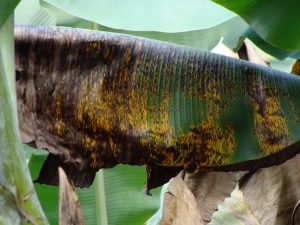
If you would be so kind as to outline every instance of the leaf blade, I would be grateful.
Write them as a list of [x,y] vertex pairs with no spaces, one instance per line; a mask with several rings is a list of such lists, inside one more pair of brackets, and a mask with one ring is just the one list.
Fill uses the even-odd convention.
[[264,1],[256,0],[250,2],[246,0],[236,1],[212,0],[215,2],[229,9],[238,14],[249,23],[252,28],[257,34],[269,43],[275,47],[283,49],[287,51],[295,51],[300,49],[300,33],[299,29],[294,29],[300,26],[299,25],[298,12],[300,8],[300,4],[298,1],[290,0],[283,2],[279,0],[268,0]]

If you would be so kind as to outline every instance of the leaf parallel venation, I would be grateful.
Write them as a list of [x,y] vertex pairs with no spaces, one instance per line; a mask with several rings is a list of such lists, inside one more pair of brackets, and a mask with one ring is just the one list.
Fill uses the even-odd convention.
[[257,158],[271,154],[299,140],[299,120],[300,100],[299,96],[300,78],[292,75],[260,66],[251,63],[176,45],[125,35],[76,29],[35,27],[24,26],[15,28],[16,39],[17,94],[21,136],[25,142],[35,141],[37,147],[47,149],[50,153],[62,156],[65,162],[73,163],[80,171],[111,167],[119,163],[137,164],[138,165],[152,163],[163,166],[183,166],[188,172],[208,166],[222,166],[234,162]]

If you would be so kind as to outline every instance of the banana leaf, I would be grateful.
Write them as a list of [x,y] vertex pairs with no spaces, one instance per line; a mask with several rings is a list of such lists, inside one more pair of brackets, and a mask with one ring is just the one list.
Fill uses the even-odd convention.
[[[112,14],[98,14],[91,17],[89,13],[91,8],[97,11],[101,11],[96,7],[100,7],[98,3],[94,4],[90,2],[83,7],[77,7],[81,0],[77,0],[75,5],[70,6],[66,6],[56,1],[41,1],[39,4],[39,0],[22,0],[16,9],[16,24],[21,25],[45,25],[49,26],[54,25],[73,27],[78,28],[95,29],[105,31],[130,34],[184,45],[198,48],[202,50],[211,50],[219,41],[222,37],[222,42],[232,49],[238,50],[242,37],[246,37],[266,52],[281,60],[287,57],[299,58],[300,51],[289,51],[273,46],[261,37],[238,16],[228,16],[228,10],[220,10],[214,11],[214,7],[210,1],[198,1],[193,3],[197,6],[200,6],[198,14],[206,19],[188,20],[187,24],[183,27],[177,24],[176,32],[169,33],[167,29],[172,22],[165,21],[169,25],[163,29],[159,24],[156,24],[153,30],[147,30],[147,24],[143,23],[141,25],[140,30],[135,30],[135,26],[130,21],[123,24],[118,24],[119,29],[114,29],[110,23]],[[135,18],[135,21],[141,21],[145,19],[144,14],[129,13]],[[105,11],[109,11],[109,7],[114,7],[114,3],[110,1],[105,4]],[[194,10],[189,7],[180,9],[187,11],[182,13],[188,13],[193,14]],[[124,19],[118,14],[115,18],[117,24],[119,20],[123,23]],[[178,9],[175,3],[167,8],[174,10]],[[160,14],[163,9],[155,9],[155,15]],[[164,22],[164,14],[160,20]],[[147,14],[149,9],[145,6],[146,10]],[[190,27],[194,27],[193,29],[187,30]],[[107,20],[109,23],[102,23]],[[211,7],[211,10],[206,9]]]
[[134,0],[130,0],[125,2],[104,0],[102,1],[92,0],[87,3],[81,0],[70,1],[70,0],[63,1],[57,0],[42,0],[40,4],[48,3],[74,16],[98,23],[99,24],[116,29],[122,29],[134,31],[158,31],[171,33],[176,32],[182,32],[203,29],[215,26],[231,18],[235,17],[235,14],[224,8],[208,0],[188,0],[184,2],[180,1],[173,1],[169,0],[163,1],[155,0],[151,1],[143,0],[138,1]]
[[[234,163],[270,155],[299,140],[299,120],[300,100],[298,96],[300,77],[243,61],[176,45],[125,35],[67,28],[27,27],[16,27],[16,51],[17,89],[21,137],[24,142],[34,142],[38,148],[44,148],[51,153],[45,162],[37,181],[42,183],[57,184],[57,167],[62,166],[75,185],[82,187],[91,185],[98,168],[109,168],[121,163],[136,165],[146,165],[148,179],[146,191],[163,183],[183,169],[189,172],[214,169]],[[251,169],[251,164],[247,164],[245,170]]]
[[283,49],[290,52],[299,51],[300,47],[300,32],[298,28],[299,26],[299,22],[298,13],[300,9],[300,2],[296,0],[289,0],[285,1],[275,0],[268,0],[262,1],[258,0],[254,0],[250,2],[246,0],[235,1],[213,0],[215,2],[240,15],[251,27],[257,34],[267,42],[275,47]]
[[251,40],[253,43],[261,49],[262,49],[267,53],[279,59],[280,60],[282,60],[288,57],[291,58],[297,59],[300,58],[300,52],[299,50],[295,51],[287,51],[273,46],[267,42],[262,38],[251,28],[250,28],[242,35],[244,36]]
[[[137,36],[140,36],[184,45],[210,51],[213,48],[217,45],[221,38],[225,38],[222,40],[231,48],[235,48],[241,34],[245,32],[248,26],[241,18],[235,16],[228,18],[226,9],[224,13],[219,13],[220,19],[216,21],[214,17],[202,21],[203,25],[198,27],[196,30],[184,31],[173,33],[168,33],[164,30],[160,32],[156,31],[139,31],[125,30],[126,26],[121,29],[114,29],[110,27],[101,25],[91,21],[69,14],[54,6],[46,2],[42,1],[40,6],[39,0],[22,0],[16,9],[16,25],[38,25],[51,26],[55,25],[60,26],[64,26],[78,28],[93,29],[118,33],[125,33]],[[205,16],[213,15],[206,11]],[[231,31],[235,29],[235,33]],[[202,10],[204,11],[205,6]]]
[[5,0],[1,0],[0,3],[0,27],[2,27],[7,20],[8,20],[9,16],[13,14],[13,11],[20,1],[21,0],[11,0],[9,1]]
[[[40,6],[39,0],[22,0],[18,5],[15,10],[15,24],[30,25],[40,25],[51,26],[56,25],[57,21],[57,17]],[[63,15],[59,14],[56,15],[60,17]]]

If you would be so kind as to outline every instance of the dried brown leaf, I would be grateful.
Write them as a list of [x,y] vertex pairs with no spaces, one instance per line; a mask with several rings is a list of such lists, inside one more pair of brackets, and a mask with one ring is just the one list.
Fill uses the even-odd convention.
[[264,60],[256,51],[253,45],[247,41],[245,41],[242,45],[238,52],[238,54],[240,58],[254,63],[266,66],[269,66],[269,63]]
[[287,225],[292,224],[292,216],[293,210],[296,204],[300,199],[300,191],[299,187],[300,181],[300,155],[298,155],[293,158],[280,165],[261,169],[256,172],[242,184],[241,189],[253,215],[257,218],[262,225],[276,224],[281,225]]
[[223,202],[226,197],[230,196],[230,194],[234,189],[237,183],[240,174],[229,172],[207,172],[209,173],[204,173],[189,175],[185,176],[184,180],[188,188],[191,190],[195,197],[197,202],[199,213],[203,219],[206,223],[210,221],[213,213],[218,209],[218,205]]
[[78,198],[74,190],[74,186],[69,183],[66,175],[62,168],[59,167],[59,220],[59,224],[62,225],[84,225],[83,217],[80,208],[80,206]]
[[196,199],[189,189],[183,181],[182,179],[182,175],[181,173],[172,179],[169,185],[168,190],[165,194],[164,200],[163,213],[160,225],[180,225],[184,224],[195,225],[203,225],[202,219],[197,207]]
[[293,218],[292,225],[299,225],[300,223],[300,202],[299,200],[295,207],[293,211],[293,215],[292,216]]
[[[218,210],[218,206],[223,203],[225,198],[229,196],[238,181],[245,200],[244,204],[249,206],[250,215],[257,219],[258,223],[262,225],[276,224],[281,225],[288,225],[292,224],[293,211],[300,198],[300,191],[299,187],[300,181],[300,155],[297,155],[284,162],[278,159],[276,164],[271,162],[269,167],[263,168],[258,167],[250,173],[240,172],[240,179],[237,173],[227,172],[212,172],[189,175],[185,176],[185,182],[194,195],[197,201],[199,213],[206,224],[211,221],[212,214]],[[274,157],[281,157],[282,160],[289,156],[292,156],[298,147],[298,143],[284,150],[285,155],[279,154],[275,154],[266,158],[272,161]],[[299,211],[296,207],[294,215],[295,219],[295,224],[299,223]],[[250,217],[246,217],[242,219],[244,224],[253,224],[248,222],[253,221]],[[257,164],[268,165],[265,159],[261,159]],[[257,161],[252,161],[247,164],[254,163]],[[236,203],[237,205],[231,207],[241,207]],[[234,217],[238,218],[236,212]]]
[[297,59],[293,65],[291,72],[291,73],[296,75],[300,75],[300,59]]

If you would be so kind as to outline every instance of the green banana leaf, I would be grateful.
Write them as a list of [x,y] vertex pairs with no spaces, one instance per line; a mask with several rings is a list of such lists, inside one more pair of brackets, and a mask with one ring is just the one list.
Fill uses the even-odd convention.
[[151,1],[143,0],[139,1],[131,0],[125,2],[104,0],[103,1],[91,0],[87,5],[87,2],[80,0],[71,1],[69,0],[64,1],[56,0],[44,0],[40,2],[46,2],[72,15],[92,21],[105,26],[117,29],[122,29],[134,31],[158,31],[171,33],[172,32],[182,32],[194,30],[204,29],[215,26],[235,16],[236,15],[212,2],[207,0],[200,0],[174,1],[169,0],[163,1],[155,0]]
[[[40,6],[39,0],[22,0],[18,5],[15,10],[15,24],[32,25],[40,25],[51,26],[56,25],[57,21],[57,17]],[[58,15],[58,11],[56,16],[61,17],[61,15]]]
[[[76,9],[77,13],[68,14],[67,11],[70,12],[67,8],[55,3],[45,1],[41,1],[41,7],[38,0],[22,0],[16,10],[16,24],[23,25],[56,25],[80,28],[92,29],[120,33],[124,33],[165,41],[171,42],[210,51],[223,37],[222,42],[232,49],[238,50],[239,46],[239,38],[245,36],[266,52],[281,60],[287,57],[300,58],[300,51],[287,51],[273,46],[269,44],[263,39],[240,18],[236,16],[228,17],[228,11],[224,10],[217,11],[218,17],[215,16],[217,12],[211,13],[209,9],[212,3],[209,1],[199,1],[195,4],[201,5],[201,9],[198,14],[206,18],[199,24],[195,23],[198,21],[189,21],[190,26],[197,24],[197,28],[190,30],[180,29],[176,32],[168,33],[166,29],[160,31],[159,26],[152,31],[147,31],[146,26],[139,30],[133,31],[133,26],[130,22],[125,26],[119,27],[122,29],[114,29],[101,20],[100,24],[96,24],[97,20],[93,19],[94,22],[88,21],[89,17],[85,16],[88,7],[97,7],[93,3],[87,4],[84,7]],[[97,14],[97,16],[104,17],[109,17],[112,15]],[[125,21],[117,15],[115,20]],[[141,21],[145,17],[139,18],[135,14],[137,21]],[[110,2],[105,5],[111,8]],[[181,10],[188,10],[192,11],[188,7]],[[177,6],[172,4],[170,8]]]
[[8,20],[9,16],[13,13],[13,11],[20,1],[21,0],[11,0],[9,1],[5,0],[1,0],[0,3],[0,27],[2,27],[4,23]]
[[[39,4],[39,0],[22,0],[16,10],[16,24],[21,25],[45,25],[49,26],[54,25],[90,29],[94,29],[118,33],[124,33],[170,42],[184,45],[210,51],[213,48],[218,44],[222,37],[224,37],[223,41],[231,48],[235,47],[242,33],[245,32],[248,26],[243,20],[236,16],[228,18],[226,12],[218,14],[222,16],[222,20],[216,20],[213,18],[201,27],[196,30],[178,32],[174,33],[168,33],[165,31],[157,32],[159,31],[135,31],[123,29],[114,29],[110,27],[97,24],[93,22],[69,14],[57,8],[46,2],[41,2],[42,8]],[[211,14],[206,12],[206,16]],[[202,20],[203,23],[208,20]],[[235,29],[235,33],[231,31]]]
[[244,36],[251,40],[253,43],[261,49],[262,49],[267,53],[275,57],[280,60],[282,60],[288,57],[290,58],[294,58],[295,59],[300,58],[300,51],[286,51],[282,49],[278,48],[275,47],[268,43],[263,39],[251,28],[250,28],[242,35]]
[[[186,32],[185,37],[189,39],[193,39],[195,34],[202,39],[199,42],[217,38],[219,33],[209,37],[202,38],[203,32],[200,33],[201,30],[205,31],[230,21],[234,18],[234,14],[229,15],[227,10],[215,7],[210,0],[184,2],[185,7],[179,7],[177,2],[173,1],[167,4],[161,4],[159,10],[156,6],[158,2],[142,5],[139,9],[130,5],[141,5],[140,1],[134,1],[126,2],[126,7],[121,6],[121,11],[115,14],[109,13],[111,8],[119,10],[118,5],[113,1],[94,1],[87,4],[82,0],[72,1],[72,4],[57,0],[42,0],[41,2],[44,7],[49,8],[46,3],[51,4],[56,7],[75,16],[98,23],[113,30],[113,28],[121,30],[140,31],[151,31],[168,32],[171,36],[177,33],[181,34]],[[228,27],[227,29],[230,33],[223,32],[224,41],[231,49],[239,47],[237,38],[231,38],[245,36],[265,51],[279,59],[288,57],[299,58],[300,56],[298,41],[300,38],[299,32],[295,31],[299,24],[297,17],[297,11],[299,11],[299,3],[295,0],[290,0],[286,2],[282,2],[269,0],[262,3],[258,0],[250,4],[245,0],[241,2],[227,2],[220,0],[214,1],[224,6],[238,14],[250,24],[250,28],[239,17],[239,25],[235,24],[235,28]],[[176,16],[176,20],[181,16],[185,17],[184,24],[167,18],[171,13]],[[176,24],[176,29],[172,29],[174,21]],[[148,23],[151,23],[152,29],[149,29]],[[97,13],[102,10],[107,13]],[[154,14],[149,16],[149,12]],[[193,17],[202,17],[196,19]],[[293,48],[289,45],[295,45]],[[152,5],[154,7],[149,10]],[[225,25],[221,26],[225,29]],[[145,14],[152,18],[150,19]],[[201,50],[208,50],[203,48]]]
[[217,0],[212,0],[215,2],[238,14],[246,21],[257,34],[267,42],[275,47],[283,49],[290,52],[299,51],[300,47],[300,32],[298,28],[300,24],[299,23],[298,13],[300,9],[300,2],[296,0],[289,0],[285,1],[275,0],[267,0],[263,1],[259,0],[248,1],[248,0],[233,1]]
[[[80,20],[71,23],[67,23],[61,24],[69,27],[91,29],[96,29],[100,31],[104,31],[116,33],[121,33],[144,37],[167,42],[174,43],[196,48],[203,50],[209,51],[213,49],[220,41],[223,37],[223,41],[229,48],[235,48],[241,34],[247,29],[247,25],[238,17],[234,17],[222,23],[210,28],[192,31],[181,32],[175,33],[157,32],[151,31],[131,31],[127,30],[115,29],[99,25],[92,26],[91,22]],[[231,32],[234,28],[235,32]]]
[[[16,103],[14,68],[14,55],[13,22],[13,14],[8,18],[7,18],[5,23],[0,25],[0,103],[1,107],[0,114],[0,172],[0,224],[10,225],[19,224],[48,224],[37,198],[26,163],[21,144],[18,129]],[[1,2],[0,6],[2,6],[5,2]],[[10,3],[6,2],[9,6]]]

